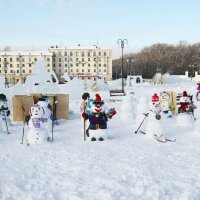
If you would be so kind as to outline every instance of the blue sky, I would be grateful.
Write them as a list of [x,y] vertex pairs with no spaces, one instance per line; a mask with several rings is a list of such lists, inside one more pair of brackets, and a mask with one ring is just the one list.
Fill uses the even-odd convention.
[[117,48],[117,38],[128,39],[129,43],[128,51],[138,51],[138,50],[155,43],[161,43],[178,44],[179,41],[184,40],[193,43],[200,41],[200,1],[196,0],[91,0],[4,0],[0,0],[0,47],[8,45],[15,47],[42,47],[54,45],[75,45],[79,44],[84,45],[96,44],[98,42],[101,47]]

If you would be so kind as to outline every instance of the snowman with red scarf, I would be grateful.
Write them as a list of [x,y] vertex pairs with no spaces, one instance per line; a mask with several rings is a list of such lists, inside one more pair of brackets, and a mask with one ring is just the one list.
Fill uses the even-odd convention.
[[107,123],[108,119],[111,119],[116,113],[115,109],[113,108],[107,111],[106,113],[106,109],[104,103],[99,94],[96,94],[96,99],[92,102],[91,107],[91,113],[89,114],[85,112],[82,113],[82,117],[89,120],[89,125],[86,131],[87,136],[91,138],[91,141],[95,141],[97,140],[102,141],[106,138],[107,134],[106,135],[107,129]]
[[150,108],[148,118],[146,127],[146,131],[147,135],[155,137],[155,135],[159,137],[162,135],[162,131],[161,118],[161,111],[162,111],[159,99],[159,97],[156,93],[152,96],[152,100],[150,104]]

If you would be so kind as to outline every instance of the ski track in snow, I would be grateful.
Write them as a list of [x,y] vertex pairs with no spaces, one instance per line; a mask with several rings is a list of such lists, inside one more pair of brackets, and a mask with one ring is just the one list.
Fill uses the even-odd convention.
[[[78,111],[70,114],[70,120],[59,120],[60,125],[55,126],[54,142],[37,145],[32,145],[28,147],[24,144],[20,144],[21,140],[22,125],[17,124],[10,127],[10,135],[0,134],[0,200],[7,200],[91,200],[135,200],[200,200],[200,136],[188,130],[174,125],[170,128],[166,129],[166,133],[170,136],[176,137],[177,141],[174,144],[169,142],[164,144],[158,142],[152,138],[142,134],[135,134],[136,127],[121,120],[120,116],[123,114],[117,109],[118,115],[113,117],[108,123],[109,139],[102,142],[83,141],[83,122]],[[198,121],[200,119],[200,111],[195,112]],[[122,104],[118,103],[111,106],[119,106]],[[199,110],[200,104],[198,101],[197,105]],[[25,130],[27,132],[27,126]]]

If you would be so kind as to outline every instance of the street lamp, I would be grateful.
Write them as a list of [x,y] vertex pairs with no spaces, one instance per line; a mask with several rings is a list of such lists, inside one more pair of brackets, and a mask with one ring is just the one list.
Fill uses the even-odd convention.
[[194,64],[190,64],[189,66],[191,69],[191,79],[192,81],[192,77],[194,72],[195,65]]
[[129,58],[126,60],[127,64],[127,77],[128,75],[128,63],[130,63],[129,75],[131,75],[132,67],[132,63],[135,61],[133,59]]
[[127,44],[128,46],[128,40],[126,39],[118,39],[117,42],[118,46],[119,44],[122,50],[122,67],[121,71],[122,75],[122,90],[124,93],[124,82],[123,78],[124,74],[123,67],[123,61],[124,57],[123,59],[123,53],[124,45]]

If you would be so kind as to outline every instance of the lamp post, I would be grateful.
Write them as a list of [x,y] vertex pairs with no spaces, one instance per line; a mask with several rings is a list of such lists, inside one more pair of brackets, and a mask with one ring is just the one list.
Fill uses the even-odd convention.
[[129,65],[130,68],[129,71],[129,75],[131,75],[132,68],[132,64],[134,61],[135,60],[131,59],[131,57],[126,60],[127,64],[127,77],[128,75],[128,63],[130,63],[130,67]]
[[189,66],[191,69],[191,80],[192,82],[192,78],[194,71],[195,65],[194,64],[190,64]]
[[123,67],[123,58],[124,60],[123,55],[123,50],[126,43],[128,46],[128,40],[126,39],[118,39],[117,42],[117,44],[121,47],[122,51],[122,66],[121,70],[122,76],[122,91],[124,91],[124,82],[123,78],[124,74]]

